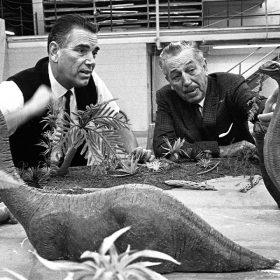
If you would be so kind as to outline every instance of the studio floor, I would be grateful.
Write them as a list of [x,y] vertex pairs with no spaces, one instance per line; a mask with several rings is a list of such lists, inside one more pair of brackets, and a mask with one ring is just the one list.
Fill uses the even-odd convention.
[[[241,193],[239,190],[247,179],[242,176],[237,177],[226,177],[209,181],[208,182],[216,187],[219,191],[201,191],[173,189],[165,192],[167,192],[176,197],[210,224],[226,236],[243,246],[266,257],[271,258],[280,259],[280,212],[276,204],[267,191],[262,181],[252,189],[246,193]],[[7,272],[1,269],[7,268],[21,274],[30,280],[62,280],[65,276],[63,273],[50,271],[42,266],[33,255],[30,251],[32,247],[27,240],[26,235],[23,229],[20,225],[6,225],[0,225],[0,269],[0,277],[9,276]],[[261,279],[280,279],[280,265],[272,269],[252,272],[224,273],[176,273],[165,275],[169,280],[220,279],[242,280]]]

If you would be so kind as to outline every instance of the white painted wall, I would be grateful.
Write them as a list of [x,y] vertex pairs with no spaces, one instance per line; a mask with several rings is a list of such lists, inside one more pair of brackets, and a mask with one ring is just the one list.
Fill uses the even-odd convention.
[[127,113],[134,130],[139,131],[146,131],[149,123],[149,96],[148,65],[146,45],[145,43],[136,43],[134,44],[108,44],[100,45],[101,48],[97,56],[96,64],[96,71],[102,78],[114,96],[119,99],[118,103],[123,111]]

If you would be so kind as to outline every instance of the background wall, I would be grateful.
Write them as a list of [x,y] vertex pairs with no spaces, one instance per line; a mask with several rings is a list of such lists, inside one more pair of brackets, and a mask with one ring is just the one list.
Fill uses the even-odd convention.
[[123,111],[126,112],[134,130],[139,132],[147,130],[147,125],[150,123],[149,110],[150,85],[148,77],[148,63],[146,45],[145,43],[133,44],[100,44],[101,48],[97,56],[96,63],[96,71],[102,78],[115,97],[119,99],[118,103]]

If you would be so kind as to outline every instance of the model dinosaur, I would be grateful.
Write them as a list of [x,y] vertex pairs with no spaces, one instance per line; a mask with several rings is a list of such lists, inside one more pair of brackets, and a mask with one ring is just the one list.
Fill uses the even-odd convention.
[[[278,205],[280,209],[280,163],[280,153],[279,149],[280,141],[279,135],[280,131],[280,98],[278,98],[276,107],[274,113],[267,130],[258,122],[254,125],[254,134],[259,155],[260,161],[260,166],[264,182],[267,189]],[[280,85],[280,63],[275,61],[269,61],[260,66],[259,70],[260,72],[269,76],[273,79]]]
[[179,272],[216,272],[245,271],[272,268],[279,261],[266,258],[238,245],[221,234],[177,200],[156,187],[137,184],[124,185],[94,192],[90,194],[74,195],[45,193],[27,186],[18,176],[13,164],[10,152],[6,123],[0,112],[0,147],[1,151],[0,164],[0,194],[3,201],[24,228],[31,243],[41,256],[50,260],[65,259],[78,260],[81,254],[86,250],[94,251],[98,249],[103,239],[121,228],[131,225],[131,230],[118,239],[116,246],[120,252],[124,251],[129,243],[132,249],[141,250],[145,248],[160,251],[170,255],[181,263],[181,265],[165,262],[155,269],[160,273]]

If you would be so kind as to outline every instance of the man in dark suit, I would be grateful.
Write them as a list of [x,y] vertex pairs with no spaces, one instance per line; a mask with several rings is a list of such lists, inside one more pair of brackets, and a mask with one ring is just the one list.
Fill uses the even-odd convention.
[[[158,157],[162,156],[167,152],[164,148],[166,145],[165,137],[172,143],[178,138],[185,139],[183,150],[188,151],[192,149],[199,150],[209,150],[213,157],[223,157],[236,155],[240,151],[246,147],[254,147],[254,140],[248,128],[248,115],[250,108],[248,102],[253,99],[255,95],[246,83],[242,76],[228,73],[218,73],[208,74],[206,61],[201,51],[185,41],[170,43],[162,52],[160,56],[160,66],[169,84],[160,89],[157,93],[156,100],[158,108],[157,109],[153,143],[154,154]],[[258,110],[252,119],[253,123],[257,115],[262,112],[266,99],[262,96]]]

